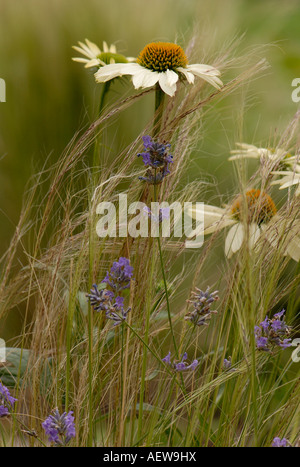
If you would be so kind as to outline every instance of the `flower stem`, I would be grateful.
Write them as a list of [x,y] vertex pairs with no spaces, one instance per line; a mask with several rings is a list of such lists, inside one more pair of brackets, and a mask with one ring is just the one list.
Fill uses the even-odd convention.
[[[154,137],[159,134],[161,127],[163,115],[165,94],[157,82],[156,86],[155,99],[155,114],[153,130],[153,135]],[[173,329],[170,309],[169,296],[164,266],[161,246],[160,235],[158,235],[157,240],[158,240],[158,244],[160,260],[161,268],[163,279],[166,299],[168,316],[169,323],[174,347],[177,359],[179,356]],[[156,183],[154,183],[154,202],[158,201],[157,200],[157,190]],[[155,182],[156,180],[156,170],[155,168]]]
[[153,135],[154,137],[159,134],[159,133],[161,126],[164,107],[164,101],[165,95],[158,84],[156,84],[155,99],[155,112],[153,128]]
[[[101,115],[103,111],[105,102],[105,99],[109,91],[111,85],[111,81],[107,81],[109,82],[105,82],[102,88],[102,90],[99,103],[98,112],[97,118],[99,118]],[[98,154],[101,141],[101,140],[100,136],[97,136],[95,140],[93,156],[93,168],[95,171],[95,168],[98,164]]]
[[[177,359],[178,357],[179,359],[178,349],[177,347],[174,333],[172,323],[171,313],[170,308],[169,295],[166,278],[163,260],[162,250],[161,245],[160,236],[159,234],[157,238],[158,244],[159,252],[161,268],[164,286],[166,299],[168,317],[173,343]],[[154,202],[158,201],[157,200],[157,196],[156,183],[154,183]],[[156,178],[156,168],[155,170],[155,180]]]
[[[88,372],[89,376],[88,393],[89,408],[88,419],[89,429],[88,442],[88,446],[92,448],[93,442],[93,313],[91,307],[90,307],[88,315]],[[89,276],[89,285],[91,286],[94,280],[93,274],[94,256],[94,244],[93,239],[95,232],[94,220],[92,216],[89,234],[89,265],[90,269]],[[94,181],[96,181],[96,168],[99,162],[98,157],[99,150],[101,139],[101,135],[96,135],[93,154],[93,163],[92,170]],[[106,82],[103,86],[100,98],[98,113],[98,118],[100,117],[103,111],[106,96],[110,88],[111,82]]]
[[[138,439],[142,438],[143,420],[143,413],[145,393],[145,387],[146,389],[145,381],[147,365],[148,356],[147,347],[144,346],[143,349],[142,369],[141,380],[141,384],[139,404],[138,427]],[[147,311],[146,316],[145,329],[144,340],[147,345],[149,345],[149,334],[151,310],[151,296],[152,295],[148,294],[146,305],[146,309]],[[154,267],[155,263],[154,256],[153,254],[151,258],[150,268],[150,272],[148,282],[149,280],[149,290],[153,289],[152,288],[152,283],[154,275]],[[151,252],[152,241],[150,244],[150,250]]]

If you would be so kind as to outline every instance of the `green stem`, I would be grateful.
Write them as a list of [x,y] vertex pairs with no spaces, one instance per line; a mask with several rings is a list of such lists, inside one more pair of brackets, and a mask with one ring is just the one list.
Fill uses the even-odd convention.
[[[111,85],[111,81],[107,81],[109,82],[104,83],[101,94],[99,103],[98,112],[97,118],[99,118],[101,115],[104,109],[105,99],[109,91]],[[97,136],[95,140],[93,156],[93,168],[95,168],[98,164],[98,154],[100,146],[101,140],[100,136]]]
[[[178,348],[177,347],[174,333],[172,323],[171,313],[170,308],[169,295],[166,278],[163,260],[162,250],[161,245],[160,236],[159,234],[157,238],[158,244],[159,252],[161,268],[164,286],[166,299],[168,317],[173,343],[176,355],[176,358],[179,358]],[[156,202],[157,201],[156,184],[155,182],[154,184],[154,202]],[[155,181],[156,179],[156,168],[155,170]]]
[[165,95],[158,84],[156,85],[155,100],[155,112],[153,130],[153,135],[154,137],[159,134],[159,133],[161,126],[164,107],[164,101]]
[[124,322],[122,322],[121,325],[121,378],[120,382],[121,390],[120,398],[121,402],[120,415],[120,421],[119,426],[120,424],[119,442],[119,446],[122,447],[122,443],[123,445],[125,440],[124,423],[124,414],[125,406],[124,408],[125,403],[124,396]]
[[88,335],[89,333],[88,341],[88,358],[89,356],[88,365],[89,382],[88,389],[89,409],[88,418],[89,427],[88,442],[88,446],[92,448],[93,442],[93,386],[92,382],[93,378],[93,320],[92,309],[93,308],[89,307],[88,320]]
[[[141,384],[139,404],[138,429],[138,439],[142,438],[143,418],[143,409],[145,390],[145,381],[147,365],[147,360],[148,354],[147,349],[145,346],[143,349],[142,371],[141,378]],[[146,306],[147,311],[145,327],[145,331],[144,340],[147,345],[149,344],[149,334],[151,310],[151,297],[149,292],[147,302],[147,308]],[[152,290],[152,282],[154,274],[154,267],[155,263],[154,259],[154,255],[152,255],[151,260],[151,267],[149,281],[149,290]],[[149,244],[152,245],[152,242]]]
[[[88,446],[92,448],[93,442],[93,368],[93,313],[90,306],[88,317],[88,371],[89,377],[88,392],[89,408],[88,421],[89,425]],[[93,219],[91,221],[89,240],[89,265],[90,269],[89,276],[89,285],[91,286],[93,282],[94,248],[93,235],[95,231]],[[93,158],[93,163],[92,172],[94,175],[94,181],[96,178],[96,168],[99,162],[98,158],[101,138],[99,134],[95,139]],[[104,109],[105,99],[110,88],[111,82],[109,81],[103,85],[99,103],[98,118],[100,117]]]
[[295,283],[293,291],[290,293],[288,302],[287,309],[289,313],[289,317],[291,318],[294,317],[294,313],[293,313],[296,308],[297,311],[297,307],[295,307],[296,298],[298,283],[299,285],[299,277],[298,279],[300,272],[300,260],[297,265],[295,277],[298,278]]
[[[153,132],[153,136],[156,136],[159,132],[161,127],[164,107],[164,102],[165,94],[157,82],[156,86],[155,101],[155,114]],[[161,246],[160,235],[158,235],[157,240],[158,240],[158,244],[160,260],[161,268],[163,279],[166,299],[168,316],[169,323],[174,347],[177,359],[179,357],[178,350],[175,339],[172,323],[170,307],[169,299],[169,295],[166,278],[163,260],[162,250]],[[158,201],[157,200],[157,193],[156,184],[154,181],[154,202]],[[155,175],[154,177],[156,182],[156,174],[157,170],[155,168]]]

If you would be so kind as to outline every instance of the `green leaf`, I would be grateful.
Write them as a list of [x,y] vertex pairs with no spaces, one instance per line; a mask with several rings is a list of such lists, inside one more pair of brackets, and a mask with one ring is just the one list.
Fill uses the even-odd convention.
[[[167,320],[168,318],[168,312],[163,310],[164,311],[162,311],[157,314],[152,318],[154,321]],[[174,314],[171,314],[171,318],[173,315]]]
[[81,311],[84,316],[88,316],[88,308],[89,306],[87,297],[85,292],[79,291],[77,295],[78,299],[78,301]]
[[149,375],[145,377],[145,381],[149,381],[153,379],[157,376],[159,372],[158,370],[154,370],[154,371],[149,374]]
[[[153,405],[147,403],[143,403],[143,411],[146,412],[152,412],[156,411],[161,414],[162,413],[160,409],[158,407],[152,406]],[[137,411],[139,411],[140,405],[141,404],[137,403],[135,409]]]
[[0,368],[0,378],[2,383],[6,386],[16,386],[18,379],[18,374],[21,381],[23,377],[27,368],[30,355],[30,350],[26,349],[16,348],[6,348],[6,362]]

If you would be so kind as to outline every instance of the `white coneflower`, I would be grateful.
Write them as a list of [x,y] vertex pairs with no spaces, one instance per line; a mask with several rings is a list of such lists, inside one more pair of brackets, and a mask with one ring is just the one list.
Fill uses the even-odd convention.
[[104,40],[103,45],[103,51],[94,43],[86,39],[86,44],[82,42],[78,42],[79,46],[73,46],[73,49],[85,56],[87,58],[77,57],[72,58],[72,60],[77,62],[84,63],[86,68],[97,67],[101,67],[109,64],[124,63],[135,61],[135,58],[131,57],[126,57],[123,55],[118,53],[115,45],[108,46]]
[[123,75],[131,75],[133,84],[136,89],[151,87],[158,83],[163,92],[173,97],[175,93],[179,77],[186,79],[188,83],[193,84],[195,75],[205,80],[218,89],[222,86],[222,82],[219,77],[221,72],[212,66],[201,64],[193,64],[189,65],[187,58],[182,48],[178,45],[166,42],[154,42],[145,46],[139,55],[136,63],[120,63],[110,64],[99,69],[95,74],[96,81],[102,83]]
[[239,195],[232,204],[223,208],[203,204],[196,208],[191,208],[189,212],[192,217],[196,217],[197,210],[198,219],[201,214],[204,221],[203,235],[206,235],[230,226],[225,242],[225,252],[226,256],[230,257],[240,249],[245,241],[248,240],[249,248],[253,248],[263,233],[267,241],[276,249],[280,246],[284,255],[289,256],[297,262],[300,261],[300,225],[294,219],[289,222],[284,222],[279,216],[274,202],[268,194],[257,189],[248,190],[244,195]]
[[269,160],[273,162],[276,162],[281,160],[285,154],[288,156],[287,152],[280,148],[275,149],[271,149],[267,148],[257,147],[254,145],[243,143],[236,143],[237,149],[229,152],[233,155],[229,157],[229,161],[243,159],[245,158],[265,160]]
[[[240,194],[235,200],[232,205],[221,208],[205,204],[196,208],[192,208],[189,212],[192,217],[195,217],[197,211],[199,216],[200,210],[204,220],[204,228],[203,233],[204,235],[212,233],[226,227],[230,227],[225,242],[225,252],[226,256],[230,257],[240,249],[247,237],[248,239],[250,248],[253,248],[256,243],[265,229],[266,224],[274,217],[277,211],[274,203],[271,197],[260,190],[253,189],[246,192],[244,196]],[[245,213],[247,217],[245,220]]]

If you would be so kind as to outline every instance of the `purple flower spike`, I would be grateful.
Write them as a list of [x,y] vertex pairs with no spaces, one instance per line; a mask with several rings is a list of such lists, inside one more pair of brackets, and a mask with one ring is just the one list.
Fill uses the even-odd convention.
[[166,357],[165,357],[161,360],[169,365],[172,365],[171,360],[171,353],[170,350]]
[[187,370],[189,370],[194,371],[198,365],[199,363],[197,359],[194,359],[192,363],[184,369]]
[[209,292],[210,289],[209,286],[205,292],[197,288],[195,292],[192,293],[192,299],[187,301],[193,305],[193,310],[185,316],[185,320],[191,321],[195,325],[200,326],[209,324],[208,321],[212,315],[218,312],[211,309],[212,304],[220,298],[217,295],[218,291]]
[[113,299],[114,295],[112,291],[109,291],[105,289],[99,290],[97,285],[93,283],[93,286],[91,290],[91,293],[86,295],[95,311],[107,311],[109,308]]
[[282,310],[282,311],[274,315],[274,318],[276,319],[280,319],[284,316],[285,312],[285,309]]
[[285,349],[286,348],[287,348],[291,347],[292,343],[291,345],[291,339],[285,339],[279,343],[279,346]]
[[64,412],[61,416],[57,408],[53,411],[53,415],[50,415],[42,424],[43,429],[44,427],[45,432],[48,437],[49,441],[54,443],[58,446],[65,446],[69,443],[71,439],[75,437],[75,427],[73,413],[71,410],[69,413]]
[[9,411],[8,408],[2,405],[0,405],[0,417],[3,417],[9,415]]
[[124,257],[120,257],[118,261],[114,262],[113,265],[106,275],[102,282],[103,286],[110,287],[113,291],[103,288],[99,291],[98,285],[94,284],[90,294],[86,295],[88,298],[95,311],[104,311],[107,319],[114,321],[114,327],[120,324],[125,320],[130,309],[124,310],[124,298],[119,295],[122,290],[129,288],[133,272],[133,270],[128,259]]
[[129,259],[120,256],[119,261],[113,263],[113,265],[110,270],[106,275],[102,282],[106,282],[106,284],[110,286],[117,294],[122,290],[126,289],[130,287],[130,283],[133,273],[133,269],[130,265]]
[[268,338],[264,337],[261,337],[257,336],[256,341],[257,348],[260,350],[269,351],[271,350],[268,347]]
[[174,370],[179,372],[184,371],[189,371],[187,370],[193,371],[196,369],[199,363],[197,359],[196,359],[190,364],[186,363],[187,357],[187,353],[185,352],[182,357],[181,361],[179,362],[175,360],[172,363],[171,358],[171,352],[169,352],[167,356],[162,359],[162,361],[168,365]]
[[278,437],[273,438],[272,447],[289,447],[289,443],[287,439],[286,438],[282,438],[282,439]]
[[128,308],[125,312],[124,307],[124,298],[119,296],[114,299],[114,293],[105,289],[99,290],[96,284],[94,284],[91,290],[91,294],[87,294],[91,304],[96,312],[105,311],[106,318],[114,321],[114,326],[118,325],[127,318],[127,315],[131,308]]
[[153,221],[157,223],[161,223],[164,219],[166,219],[170,218],[170,208],[168,207],[160,208],[159,211],[158,215],[154,214],[149,207],[145,206],[143,209],[144,214],[150,218]]
[[0,383],[0,417],[2,417],[8,415],[13,408],[15,403],[18,400],[11,396],[9,391],[8,388]]
[[232,356],[228,357],[228,359],[225,358],[223,362],[223,370],[227,372],[234,372],[238,370],[236,368],[232,368],[232,361],[231,357]]
[[166,176],[170,173],[169,168],[169,164],[173,162],[173,156],[167,153],[171,146],[169,143],[162,143],[153,141],[151,137],[147,135],[142,137],[144,145],[145,152],[139,153],[137,157],[142,156],[144,164],[148,169],[145,177],[138,177],[142,180],[147,182],[151,184],[156,184],[161,183],[165,176]]
[[117,296],[114,304],[106,313],[106,318],[114,321],[114,326],[116,326],[122,323],[122,321],[126,320],[128,312],[131,311],[129,307],[125,312],[124,307],[124,298],[119,296]]
[[266,317],[264,321],[260,323],[260,325],[265,332],[268,330],[270,323],[270,321],[266,315]]
[[274,315],[272,319],[266,318],[259,326],[255,326],[254,330],[257,349],[264,351],[271,351],[277,346],[283,348],[287,348],[291,346],[291,339],[287,338],[290,334],[290,328],[286,324],[284,318],[285,310],[282,311]]

